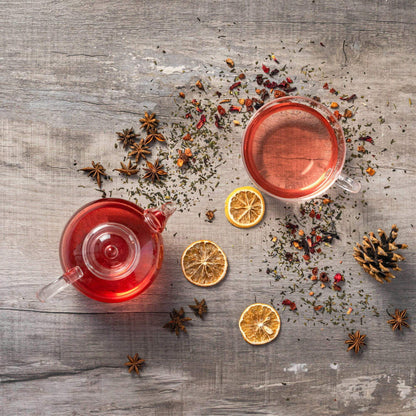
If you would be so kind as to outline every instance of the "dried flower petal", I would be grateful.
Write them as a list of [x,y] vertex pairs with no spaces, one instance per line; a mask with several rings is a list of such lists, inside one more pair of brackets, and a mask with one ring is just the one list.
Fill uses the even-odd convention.
[[352,94],[351,96],[347,97],[340,97],[340,99],[345,101],[349,102],[357,98],[356,94]]
[[282,301],[282,304],[285,306],[289,306],[292,311],[296,310],[297,308],[296,304],[288,299],[286,299]]
[[286,96],[286,93],[280,90],[276,90],[275,92],[274,90],[274,97],[277,98],[283,97]]
[[229,67],[232,68],[234,67],[234,62],[231,58],[227,58],[225,62],[226,62]]
[[267,74],[270,72],[270,68],[263,64],[262,67],[263,71]]
[[360,136],[358,140],[366,142],[368,142],[374,145],[374,141],[372,137],[368,136]]
[[340,120],[342,117],[342,116],[337,109],[336,111],[334,111],[333,115],[334,113],[334,116],[338,119],[336,120]]
[[239,82],[236,82],[229,87],[230,91],[231,91],[240,86],[241,85],[241,81],[237,81]]
[[196,127],[198,130],[202,128],[206,121],[206,117],[205,115],[201,115],[201,117],[198,123],[197,123]]
[[218,113],[222,116],[226,114],[226,110],[220,105],[218,105],[217,108]]
[[368,167],[366,170],[367,174],[371,176],[373,176],[376,172],[372,167]]

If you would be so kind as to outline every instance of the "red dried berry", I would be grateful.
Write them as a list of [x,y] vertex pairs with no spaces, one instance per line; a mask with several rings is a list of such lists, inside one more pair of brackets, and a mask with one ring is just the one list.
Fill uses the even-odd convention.
[[282,304],[285,306],[289,306],[292,311],[297,309],[297,308],[296,304],[288,299],[286,299],[282,301]]

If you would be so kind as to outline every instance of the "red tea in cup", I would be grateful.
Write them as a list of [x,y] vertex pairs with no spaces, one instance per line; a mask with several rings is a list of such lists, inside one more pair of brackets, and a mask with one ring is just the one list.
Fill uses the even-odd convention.
[[340,177],[345,158],[346,148],[342,129],[330,111],[319,103],[304,97],[285,97],[270,102],[261,108],[251,119],[244,134],[243,145],[243,159],[248,173],[255,183],[266,192],[277,198],[287,200],[308,199],[324,192],[338,179],[344,181],[340,185],[351,192],[357,192],[360,188],[360,184],[346,177]]

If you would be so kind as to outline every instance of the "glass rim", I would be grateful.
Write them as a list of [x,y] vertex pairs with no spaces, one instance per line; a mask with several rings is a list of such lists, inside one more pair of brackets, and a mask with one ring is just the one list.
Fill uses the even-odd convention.
[[[257,110],[250,118],[242,134],[241,153],[245,170],[252,181],[264,192],[274,198],[290,202],[309,200],[322,194],[328,190],[336,181],[340,175],[346,159],[346,153],[345,138],[342,127],[336,118],[326,106],[312,98],[300,96],[284,96],[270,101]],[[318,112],[328,122],[332,129],[336,138],[338,146],[338,152],[336,164],[333,170],[328,177],[319,187],[319,188],[310,194],[292,198],[279,196],[264,188],[255,178],[248,166],[246,159],[245,144],[248,139],[247,133],[250,127],[259,116],[271,107],[287,102],[293,102],[310,107]]]

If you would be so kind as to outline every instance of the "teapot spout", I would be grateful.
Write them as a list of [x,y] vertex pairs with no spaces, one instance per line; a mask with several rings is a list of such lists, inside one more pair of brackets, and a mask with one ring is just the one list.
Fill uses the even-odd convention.
[[170,216],[175,212],[176,208],[175,203],[169,202],[164,204],[160,207],[155,209],[146,209],[144,212],[144,217],[146,222],[153,231],[160,233],[163,231]]

